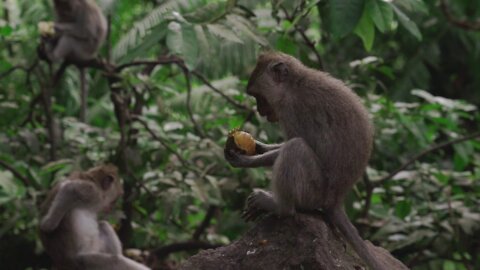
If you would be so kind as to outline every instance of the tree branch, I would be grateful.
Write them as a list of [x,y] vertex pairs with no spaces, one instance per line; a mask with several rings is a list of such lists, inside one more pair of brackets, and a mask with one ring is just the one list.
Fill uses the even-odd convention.
[[242,104],[237,102],[228,96],[226,95],[220,90],[211,84],[203,75],[196,71],[192,71],[191,73],[197,77],[199,79],[212,90],[218,94],[226,100],[226,101],[240,109],[245,110],[249,112],[253,111],[252,109]]
[[475,132],[469,135],[455,139],[445,142],[434,145],[427,149],[417,154],[411,158],[406,162],[396,169],[387,175],[377,180],[373,181],[373,187],[377,187],[383,184],[383,182],[391,178],[401,171],[408,167],[410,165],[421,158],[430,153],[449,146],[479,137],[480,137],[480,130],[479,132]]
[[28,187],[29,186],[39,189],[40,187],[37,183],[32,181],[28,178],[22,174],[12,166],[5,161],[0,159],[0,166],[1,166],[12,173],[15,177],[19,179],[24,185]]
[[210,224],[213,217],[217,209],[217,207],[213,205],[210,205],[208,209],[204,218],[202,222],[197,228],[192,236],[193,240],[199,240],[200,237],[204,232]]
[[442,12],[450,23],[456,26],[466,30],[476,31],[480,31],[480,21],[478,20],[474,22],[469,21],[465,20],[462,20],[455,18],[448,7],[447,2],[446,0],[441,0],[440,3],[440,8]]

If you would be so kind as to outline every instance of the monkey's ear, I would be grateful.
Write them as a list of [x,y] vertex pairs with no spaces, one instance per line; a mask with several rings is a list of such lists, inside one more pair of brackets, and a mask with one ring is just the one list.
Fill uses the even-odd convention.
[[270,67],[273,72],[274,76],[274,80],[278,82],[282,82],[286,80],[288,76],[289,72],[287,65],[283,62],[279,61],[280,62],[276,62],[272,63]]
[[101,178],[101,183],[100,183],[103,190],[105,190],[109,189],[111,185],[114,181],[114,177],[110,175],[105,176],[102,180]]

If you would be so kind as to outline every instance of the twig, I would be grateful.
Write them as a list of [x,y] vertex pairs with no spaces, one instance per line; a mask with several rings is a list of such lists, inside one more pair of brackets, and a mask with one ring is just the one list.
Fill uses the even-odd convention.
[[472,21],[462,20],[458,19],[453,16],[448,7],[447,2],[446,0],[441,0],[440,3],[440,7],[442,12],[445,16],[448,21],[452,24],[466,30],[479,31],[480,29],[480,21],[470,22]]
[[40,187],[37,183],[32,181],[28,178],[22,174],[12,166],[10,165],[6,162],[0,159],[0,166],[1,166],[12,173],[15,177],[19,179],[24,185],[28,187],[29,186],[39,189]]
[[[315,42],[309,39],[305,32],[306,31],[296,24],[294,27],[295,31],[299,33],[304,41],[304,42],[311,50],[315,55],[320,69],[324,70],[324,66],[322,58],[318,51],[316,50],[315,46]],[[292,23],[294,22],[297,11],[297,9],[291,16],[283,5],[282,6],[281,4],[280,8],[284,13],[287,20]],[[305,16],[308,14],[308,11],[307,13],[302,16]]]
[[199,79],[212,90],[218,94],[222,97],[228,102],[237,107],[240,109],[248,111],[253,111],[252,109],[242,104],[237,102],[228,96],[226,95],[220,90],[211,84],[203,75],[196,71],[192,71],[191,73],[197,77]]
[[161,138],[155,134],[155,132],[151,129],[146,121],[138,117],[134,117],[133,120],[139,122],[143,126],[153,139],[157,141],[163,146],[171,153],[176,156],[179,161],[186,167],[190,167],[190,163],[186,160],[166,142]]
[[191,106],[191,92],[192,90],[190,78],[190,72],[186,66],[182,63],[177,63],[178,65],[182,70],[186,81],[187,91],[186,103],[187,111],[188,114],[196,132],[200,137],[204,138],[205,136],[202,130],[195,119],[193,113]]
[[367,218],[369,213],[369,210],[371,206],[371,200],[374,188],[367,173],[364,173],[363,180],[365,185],[366,193],[365,202],[365,206],[362,213],[362,217]]
[[210,205],[208,209],[204,218],[202,222],[197,228],[194,233],[192,237],[193,240],[199,240],[200,236],[203,234],[206,229],[210,224],[213,217],[217,209],[217,207],[213,205]]
[[411,164],[428,154],[437,150],[459,143],[479,137],[480,137],[480,130],[479,132],[475,132],[469,135],[455,139],[445,142],[434,145],[427,149],[417,154],[411,158],[406,162],[396,169],[389,174],[377,180],[373,181],[373,186],[375,187],[382,186],[383,182],[391,178],[401,171],[403,170]]
[[119,72],[126,68],[137,66],[146,65],[159,65],[168,64],[179,63],[183,63],[182,59],[175,56],[167,56],[163,57],[159,57],[159,59],[151,61],[152,60],[147,60],[133,61],[119,66],[115,68],[115,72]]

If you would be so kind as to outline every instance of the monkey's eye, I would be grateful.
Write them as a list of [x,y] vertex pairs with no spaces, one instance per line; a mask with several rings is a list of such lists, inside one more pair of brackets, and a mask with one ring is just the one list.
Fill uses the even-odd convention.
[[101,185],[104,190],[107,190],[111,185],[114,181],[114,177],[110,175],[108,175],[104,177],[101,181]]

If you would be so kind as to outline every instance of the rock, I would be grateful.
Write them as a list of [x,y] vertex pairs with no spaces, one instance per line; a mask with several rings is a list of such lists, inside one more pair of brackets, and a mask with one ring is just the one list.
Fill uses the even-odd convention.
[[[293,269],[312,269],[319,270],[346,269],[359,270],[367,268],[351,247],[343,240],[339,232],[330,228],[320,215],[298,214],[294,217],[286,218],[279,218],[272,216],[267,217],[259,222],[238,240],[229,245],[213,249],[205,250],[190,258],[181,265],[179,269],[186,270],[192,269],[199,270],[208,270],[212,269],[233,270],[245,269],[251,270],[260,269],[264,270]],[[391,270],[409,269],[396,259],[385,249],[376,247],[366,240],[368,246],[379,260]]]

